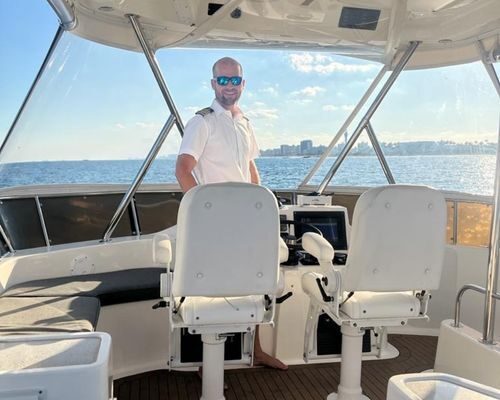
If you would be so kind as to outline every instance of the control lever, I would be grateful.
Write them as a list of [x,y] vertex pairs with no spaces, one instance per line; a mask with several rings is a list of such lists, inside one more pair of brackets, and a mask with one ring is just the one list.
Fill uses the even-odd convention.
[[[169,302],[165,301],[166,300],[162,300],[152,306],[152,309],[156,310],[156,309],[160,308],[164,308],[169,307]],[[181,297],[179,304],[177,308],[173,310],[173,313],[176,314],[181,306],[185,299],[185,297]]]
[[291,291],[277,298],[276,299],[276,304],[280,304],[287,300],[289,298],[293,295],[293,291],[292,293]]
[[167,306],[167,302],[164,300],[162,300],[152,306],[152,309],[157,310],[155,309],[162,308],[166,308]]
[[332,296],[328,296],[324,290],[324,289],[321,283],[321,279],[320,278],[316,278],[316,282],[323,299],[323,301],[328,302],[330,302],[334,300],[334,297]]
[[352,291],[350,292],[349,292],[345,299],[339,306],[340,307],[342,307],[354,294],[354,292]]
[[[284,295],[277,298],[276,299],[276,304],[280,304],[282,303],[293,295],[294,294],[290,291]],[[270,305],[272,304],[272,300],[271,299],[268,295],[264,295],[265,303],[265,309],[268,310],[269,310]]]

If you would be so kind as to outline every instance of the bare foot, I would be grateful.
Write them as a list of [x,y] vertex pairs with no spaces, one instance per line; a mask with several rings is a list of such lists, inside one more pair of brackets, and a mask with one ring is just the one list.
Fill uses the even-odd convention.
[[258,352],[258,354],[255,350],[254,355],[254,365],[259,365],[264,366],[275,369],[286,371],[289,367],[278,359],[264,352]]

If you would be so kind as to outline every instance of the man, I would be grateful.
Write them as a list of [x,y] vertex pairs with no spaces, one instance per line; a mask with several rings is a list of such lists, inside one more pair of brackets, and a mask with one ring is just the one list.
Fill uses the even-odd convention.
[[[210,107],[199,111],[186,125],[176,165],[176,176],[183,191],[186,192],[199,183],[202,184],[231,181],[248,182],[260,185],[260,177],[254,161],[259,151],[253,131],[248,119],[244,115],[238,105],[238,101],[245,87],[241,65],[235,59],[224,57],[215,63],[212,70],[213,74],[211,85],[215,94],[215,99]],[[263,352],[261,347],[257,328],[254,351],[254,358],[255,364],[265,365],[274,368],[286,370],[287,366],[279,360]]]

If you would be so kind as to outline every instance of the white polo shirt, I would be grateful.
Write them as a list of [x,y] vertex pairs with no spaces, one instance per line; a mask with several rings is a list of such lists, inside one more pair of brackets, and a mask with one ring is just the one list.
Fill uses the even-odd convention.
[[186,124],[179,154],[188,154],[194,157],[197,162],[194,172],[200,184],[232,181],[245,182],[251,182],[249,163],[258,156],[259,151],[253,130],[247,118],[242,114],[238,114],[233,118],[231,112],[223,108],[215,99],[210,107],[215,111],[204,116],[196,115]]

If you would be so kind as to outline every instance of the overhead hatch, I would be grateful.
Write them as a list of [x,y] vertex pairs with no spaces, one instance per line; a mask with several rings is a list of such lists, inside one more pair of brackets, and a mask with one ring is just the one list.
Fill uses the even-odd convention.
[[343,28],[354,29],[370,30],[375,31],[378,23],[381,11],[376,9],[369,9],[349,7],[343,7],[341,13],[339,23],[339,27]]

